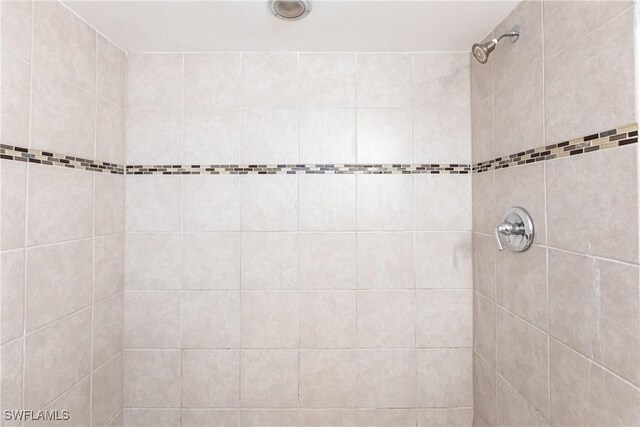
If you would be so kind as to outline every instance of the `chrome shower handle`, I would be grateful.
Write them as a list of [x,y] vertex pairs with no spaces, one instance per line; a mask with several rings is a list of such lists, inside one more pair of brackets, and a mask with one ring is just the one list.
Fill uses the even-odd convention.
[[[534,236],[534,226],[531,218],[527,211],[520,207],[515,206],[507,210],[504,221],[497,226],[494,231],[499,250],[502,251],[507,247],[516,252],[526,251],[532,244]],[[502,236],[508,237],[503,243]]]
[[500,251],[504,251],[504,246],[500,238],[500,234],[507,236],[514,235],[523,234],[522,227],[518,224],[516,224],[506,221],[498,225],[495,229],[495,235],[498,245]]

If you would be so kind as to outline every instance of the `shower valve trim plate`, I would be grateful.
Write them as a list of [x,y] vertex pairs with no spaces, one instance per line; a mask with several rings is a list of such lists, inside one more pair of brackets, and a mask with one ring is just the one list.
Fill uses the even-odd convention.
[[533,222],[528,212],[524,209],[520,207],[511,207],[505,214],[505,220],[495,228],[495,236],[497,241],[498,247],[500,251],[504,250],[505,246],[516,252],[522,252],[527,250],[532,244],[534,236],[534,229]]

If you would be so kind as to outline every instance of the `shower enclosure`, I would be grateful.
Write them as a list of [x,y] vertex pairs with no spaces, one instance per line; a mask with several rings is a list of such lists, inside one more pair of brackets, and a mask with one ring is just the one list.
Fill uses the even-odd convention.
[[[0,1],[1,118],[0,174],[1,426],[640,426],[640,312],[638,172],[638,6],[632,2],[402,2],[265,2],[146,2]],[[300,18],[291,23],[271,16]]]

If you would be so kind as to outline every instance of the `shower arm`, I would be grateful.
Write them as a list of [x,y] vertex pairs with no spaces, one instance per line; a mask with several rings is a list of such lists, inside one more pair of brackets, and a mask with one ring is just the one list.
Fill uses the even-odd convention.
[[514,26],[511,31],[504,33],[493,41],[497,44],[502,38],[507,37],[513,37],[512,42],[516,42],[520,35],[520,30],[519,26]]

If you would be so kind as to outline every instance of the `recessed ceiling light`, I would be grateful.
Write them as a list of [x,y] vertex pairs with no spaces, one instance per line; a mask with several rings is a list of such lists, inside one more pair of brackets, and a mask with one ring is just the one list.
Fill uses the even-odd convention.
[[298,20],[307,16],[312,10],[312,5],[311,0],[269,0],[269,9],[273,15],[280,19],[287,20]]

